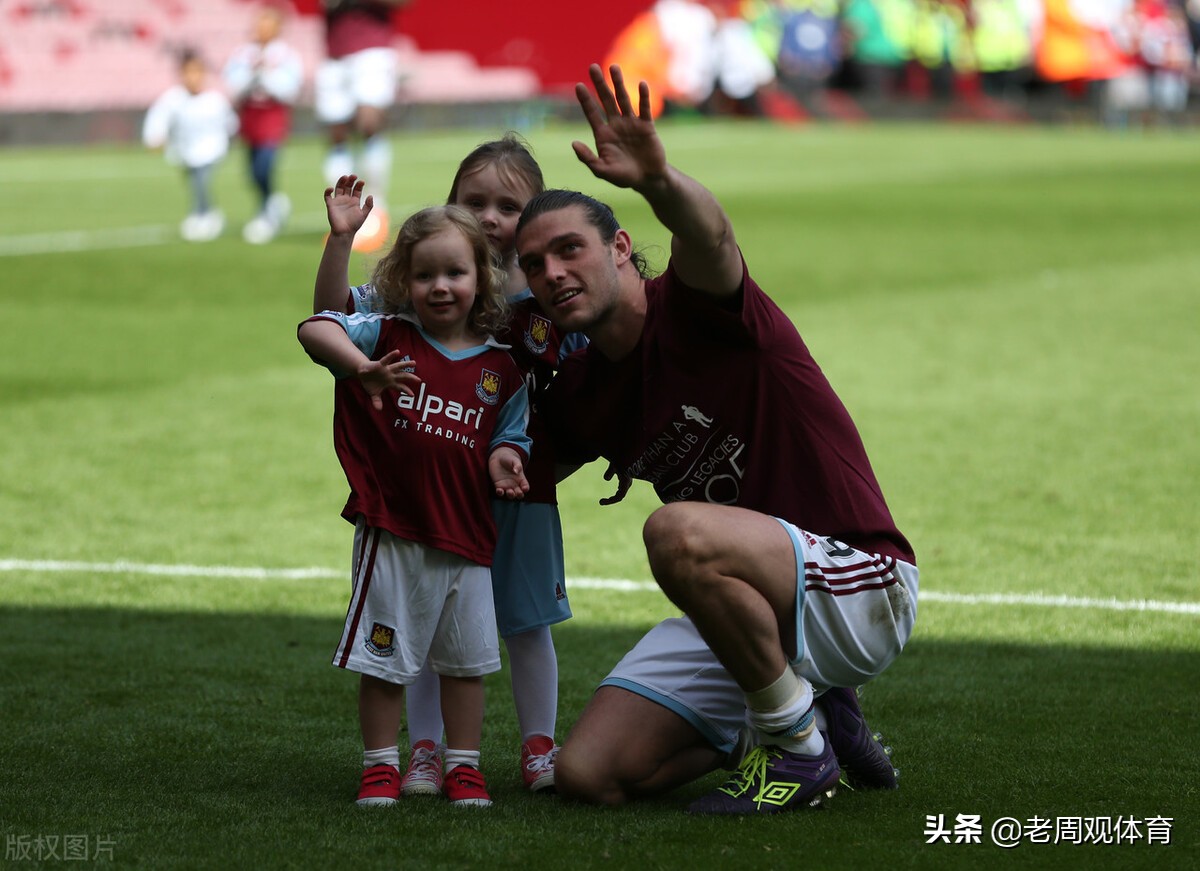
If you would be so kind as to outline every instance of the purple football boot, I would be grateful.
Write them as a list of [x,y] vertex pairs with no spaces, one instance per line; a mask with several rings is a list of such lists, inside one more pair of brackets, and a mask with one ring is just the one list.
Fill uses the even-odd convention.
[[845,783],[852,788],[871,789],[896,789],[898,772],[891,762],[891,748],[883,745],[878,734],[873,733],[866,722],[854,688],[833,688],[824,693],[814,703],[825,713],[826,725],[824,732],[842,770]]
[[795,754],[773,745],[760,745],[751,750],[738,768],[724,785],[695,801],[687,809],[688,814],[772,814],[809,807],[817,807],[834,794],[840,775],[837,759],[827,741],[824,751],[816,757]]

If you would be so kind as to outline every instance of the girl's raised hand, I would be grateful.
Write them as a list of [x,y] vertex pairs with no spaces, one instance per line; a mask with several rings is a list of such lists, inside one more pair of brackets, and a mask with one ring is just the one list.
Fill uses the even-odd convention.
[[364,182],[355,175],[340,176],[333,186],[325,189],[324,197],[331,234],[353,236],[362,225],[373,207],[373,197],[369,195],[363,201],[362,196]]

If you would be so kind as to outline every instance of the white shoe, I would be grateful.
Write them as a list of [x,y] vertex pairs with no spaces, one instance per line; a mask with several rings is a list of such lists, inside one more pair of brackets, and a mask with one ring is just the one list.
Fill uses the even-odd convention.
[[289,197],[280,191],[271,195],[266,202],[264,212],[273,224],[276,234],[285,226],[290,215],[292,206]]
[[186,241],[200,241],[202,234],[202,215],[197,213],[193,213],[184,218],[180,225],[179,231],[182,238]]
[[277,228],[275,223],[267,214],[263,213],[255,217],[244,226],[242,234],[244,240],[248,243],[258,245],[265,244],[271,241],[277,234]]
[[211,209],[197,217],[198,228],[196,237],[192,241],[212,241],[220,236],[224,228],[224,215],[220,210]]

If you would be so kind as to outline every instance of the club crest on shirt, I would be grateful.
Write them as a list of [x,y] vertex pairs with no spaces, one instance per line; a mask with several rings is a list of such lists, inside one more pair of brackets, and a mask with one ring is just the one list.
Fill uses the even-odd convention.
[[532,314],[529,323],[529,328],[524,334],[524,342],[527,348],[535,355],[540,355],[548,349],[550,329],[551,325],[548,319],[536,314]]
[[501,380],[499,374],[485,368],[481,370],[480,379],[475,388],[477,397],[482,401],[490,405],[496,405],[499,398]]
[[371,633],[365,644],[367,650],[375,656],[386,657],[394,655],[395,651],[395,631],[392,627],[376,622],[372,626]]

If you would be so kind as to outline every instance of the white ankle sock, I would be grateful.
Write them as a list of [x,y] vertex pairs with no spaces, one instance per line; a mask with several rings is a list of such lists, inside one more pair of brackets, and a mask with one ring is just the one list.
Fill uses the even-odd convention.
[[444,755],[444,763],[446,772],[448,773],[462,764],[479,770],[481,756],[480,751],[470,751],[447,748]]
[[364,750],[363,757],[363,767],[368,768],[380,764],[388,764],[399,769],[400,763],[398,745],[389,747],[370,750]]
[[819,755],[824,749],[824,739],[816,728],[813,712],[813,693],[811,685],[788,667],[779,678],[765,688],[747,694],[750,722],[759,734],[761,743],[779,746],[790,752],[806,755]]

